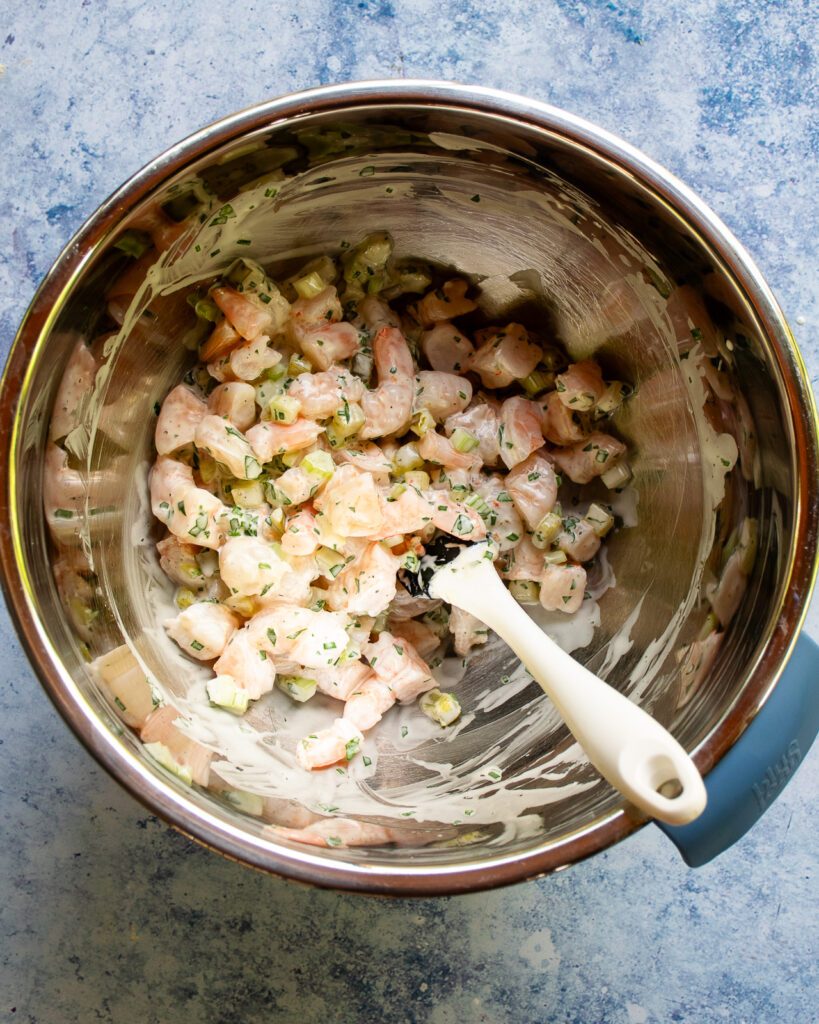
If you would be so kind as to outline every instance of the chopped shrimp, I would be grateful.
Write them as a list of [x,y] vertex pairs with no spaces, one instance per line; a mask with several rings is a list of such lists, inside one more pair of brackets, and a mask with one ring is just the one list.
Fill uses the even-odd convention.
[[490,388],[503,388],[527,376],[534,370],[543,355],[540,347],[530,342],[525,328],[519,324],[512,323],[501,329],[489,328],[476,333],[476,341],[479,345],[470,360],[467,368],[478,373],[484,386]]
[[562,403],[559,394],[553,391],[549,393],[540,404],[541,410],[541,425],[543,436],[556,445],[567,445],[582,440],[586,435],[586,431],[580,423],[575,412]]
[[363,661],[353,661],[340,666],[309,670],[310,678],[315,679],[318,688],[322,693],[339,700],[346,701],[353,692],[367,679],[373,675],[372,670]]
[[333,610],[343,610],[352,615],[376,616],[388,608],[396,592],[396,575],[401,560],[390,553],[385,546],[379,543],[371,543],[361,555],[343,569],[326,590],[328,606]]
[[382,517],[378,491],[372,476],[349,465],[339,467],[315,500],[315,507],[323,516],[329,528],[343,537],[368,537],[380,528]]
[[69,434],[77,425],[81,406],[91,394],[98,367],[93,354],[83,340],[79,340],[74,347],[62,375],[54,402],[49,430],[49,439],[55,441]]
[[481,516],[476,511],[460,502],[456,501],[439,491],[432,491],[430,495],[430,503],[432,522],[437,529],[463,539],[473,542],[482,539],[486,536],[486,527]]
[[609,435],[601,433],[593,433],[571,446],[563,449],[556,449],[551,453],[558,468],[568,476],[575,483],[584,484],[606,472],[626,451],[625,445]]
[[470,452],[459,452],[453,445],[450,439],[431,429],[422,436],[418,443],[418,452],[424,460],[436,463],[447,468],[458,469],[476,469],[480,467],[480,461],[474,450]]
[[212,660],[222,654],[231,636],[240,624],[238,617],[223,605],[206,602],[199,602],[191,605],[174,618],[166,621],[164,625],[167,633],[191,657],[204,661]]
[[374,296],[367,295],[357,306],[357,310],[367,330],[374,333],[382,327],[400,328],[400,317],[394,313],[387,303]]
[[255,644],[253,635],[246,625],[233,634],[220,658],[215,662],[213,669],[216,674],[230,676],[252,701],[273,690],[276,675],[276,670],[273,658]]
[[312,475],[299,466],[292,467],[276,478],[273,484],[277,499],[287,505],[300,505],[312,497],[318,489],[319,483],[316,477]]
[[544,551],[537,548],[532,541],[530,535],[525,535],[512,551],[507,552],[503,561],[504,567],[500,574],[508,580],[538,581],[544,570]]
[[224,378],[226,372],[229,365],[229,356],[233,349],[242,344],[242,337],[234,328],[227,319],[218,322],[209,336],[199,349],[199,357],[201,361],[207,363],[209,373],[216,379]]
[[364,387],[360,379],[341,367],[333,366],[323,372],[302,374],[290,385],[287,394],[300,402],[302,416],[314,419],[324,419],[333,415],[345,402],[359,402],[364,392]]
[[91,663],[91,667],[106,693],[115,705],[119,717],[131,728],[141,729],[154,707],[154,700],[151,685],[143,669],[128,646],[124,644],[99,656]]
[[194,484],[192,471],[190,467],[167,457],[160,457],[152,469],[150,476],[150,489],[153,514],[166,525],[171,533],[188,543],[201,547],[218,548],[223,541],[226,531],[223,518],[229,511],[218,498]]
[[565,552],[568,557],[579,563],[585,563],[594,558],[601,545],[601,539],[595,532],[591,523],[584,519],[580,519],[571,516],[564,518],[564,528],[558,536],[556,541],[557,547]]
[[168,753],[175,764],[181,767],[193,783],[207,787],[213,752],[189,737],[174,724],[182,717],[177,709],[171,705],[163,705],[149,714],[140,732],[140,736],[150,753],[152,746],[154,754]]
[[459,374],[465,372],[474,353],[474,346],[464,332],[449,322],[441,322],[430,330],[423,333],[421,339],[421,348],[427,360],[435,371]]
[[207,405],[186,386],[180,384],[170,392],[162,403],[155,430],[155,446],[159,455],[171,454],[181,448],[193,443],[198,426],[209,410]]
[[274,308],[269,304],[265,304],[251,293],[241,293],[230,287],[220,287],[212,290],[211,295],[215,303],[230,323],[241,336],[248,341],[253,341],[264,335],[271,335],[279,329]]
[[410,594],[403,586],[399,584],[391,609],[391,618],[396,619],[410,619],[441,607],[442,601],[422,596],[416,597]]
[[251,341],[247,341],[231,350],[228,361],[232,375],[242,381],[249,381],[256,380],[267,369],[277,365],[282,359],[281,353],[270,347],[269,340],[266,336],[261,336]]
[[445,431],[449,437],[458,428],[465,430],[478,439],[478,446],[475,450],[485,466],[496,466],[500,456],[500,450],[498,433],[500,424],[499,406],[493,401],[473,405],[465,411],[448,417],[445,423]]
[[299,606],[306,606],[313,603],[314,597],[312,583],[317,574],[314,558],[309,556],[303,557],[289,556],[286,561],[288,569],[274,587],[265,593],[260,593],[257,599],[257,603],[263,611],[280,604]]
[[396,703],[396,697],[390,686],[371,671],[369,675],[347,698],[344,711],[344,720],[351,723],[363,733],[376,725],[386,711]]
[[337,461],[346,462],[363,471],[378,475],[389,474],[392,468],[392,463],[379,446],[371,442],[367,442],[359,447],[340,450],[334,454]]
[[441,642],[439,637],[426,624],[412,619],[398,618],[391,616],[388,623],[390,632],[393,636],[410,642],[420,656],[426,658],[437,650]]
[[606,384],[603,379],[601,369],[592,359],[569,365],[567,370],[555,377],[555,389],[562,403],[570,409],[576,411],[590,411],[599,402],[606,390]]
[[174,582],[181,586],[196,590],[204,588],[207,584],[207,580],[196,560],[197,548],[191,544],[186,543],[170,534],[156,545],[160,558],[160,566],[165,574]]
[[268,421],[261,421],[249,430],[246,435],[259,461],[264,464],[269,462],[277,455],[310,447],[323,432],[325,428],[312,420],[300,418],[293,423],[286,425],[275,424]]
[[415,389],[413,360],[404,335],[397,328],[385,327],[378,331],[373,342],[373,353],[378,385],[375,389],[364,393],[361,403],[365,416],[365,423],[358,435],[363,439],[401,432],[408,425],[411,415]]
[[472,399],[472,384],[465,378],[454,374],[435,371],[420,371],[415,378],[416,383],[414,409],[426,408],[437,421],[442,421],[448,417],[464,411]]
[[548,611],[559,611],[570,614],[578,610],[583,600],[586,583],[586,573],[582,566],[574,565],[551,565],[546,565],[540,580],[540,604]]
[[277,592],[283,578],[292,572],[289,563],[280,556],[275,547],[255,537],[240,536],[228,538],[219,551],[219,567],[221,578],[232,594],[238,596],[252,596],[263,595],[271,591]]
[[321,847],[349,847],[385,845],[395,841],[395,831],[383,826],[355,819],[348,819],[333,817],[323,819],[303,828],[291,828],[274,826],[270,829],[279,836],[300,843]]
[[297,331],[316,326],[340,321],[343,315],[343,311],[336,288],[332,285],[327,285],[321,292],[309,299],[299,298],[291,305],[290,313],[293,329]]
[[303,352],[314,366],[323,371],[328,370],[333,364],[349,358],[358,352],[360,345],[360,335],[356,328],[348,322],[328,323],[298,333],[298,342]]
[[505,480],[505,487],[530,530],[534,530],[546,514],[553,510],[557,497],[557,480],[551,463],[542,450],[538,450],[510,471]]
[[234,476],[240,479],[255,479],[262,473],[261,465],[248,438],[220,416],[206,415],[201,420],[196,428],[194,442],[197,448],[209,454],[214,460],[227,467]]
[[321,545],[317,532],[315,515],[307,508],[302,508],[287,519],[281,542],[282,548],[286,556],[305,556],[312,555]]
[[488,477],[482,477],[475,483],[474,490],[482,497],[489,507],[489,514],[484,513],[487,529],[487,534],[494,542],[500,552],[505,552],[515,547],[521,540],[525,534],[523,523],[509,492],[505,488],[505,481],[501,476],[494,474]]
[[410,701],[435,685],[428,666],[418,654],[411,642],[395,637],[388,632],[382,632],[377,641],[366,646],[363,652],[379,679],[388,684],[395,695],[395,699],[404,702]]
[[303,738],[297,745],[297,756],[300,764],[307,770],[326,767],[347,759],[347,751],[353,749],[357,750],[363,740],[363,735],[355,725],[343,719],[336,719],[332,726]]
[[211,413],[229,421],[238,430],[243,432],[255,424],[256,416],[255,390],[250,384],[243,382],[229,382],[217,386],[210,395],[208,399],[208,408]]
[[323,668],[334,664],[347,648],[349,639],[345,630],[346,618],[345,614],[326,611],[317,611],[297,606],[280,604],[258,614],[250,620],[249,625],[255,643],[277,659],[286,658],[308,668]]
[[382,540],[396,536],[416,533],[432,522],[432,500],[429,494],[408,486],[397,498],[391,498],[382,491],[379,495],[382,516],[379,528],[368,536],[373,540]]
[[453,319],[477,309],[477,303],[465,297],[469,286],[467,281],[455,278],[446,282],[438,289],[431,290],[416,304],[416,312],[419,322],[427,327]]
[[541,427],[541,411],[537,404],[522,397],[516,396],[506,400],[501,406],[499,437],[500,457],[510,470],[528,458],[530,454],[542,446],[543,438]]
[[474,646],[485,644],[488,640],[489,628],[475,616],[453,605],[449,622],[449,630],[453,634],[455,654],[465,657]]

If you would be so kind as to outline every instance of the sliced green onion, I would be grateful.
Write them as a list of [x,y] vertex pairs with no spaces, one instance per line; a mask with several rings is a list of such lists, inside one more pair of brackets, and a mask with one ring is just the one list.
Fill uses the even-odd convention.
[[228,676],[218,676],[207,681],[206,688],[207,696],[211,705],[220,707],[234,714],[241,715],[247,712],[249,701],[247,692],[237,687],[233,679]]
[[531,605],[539,603],[540,587],[538,583],[534,581],[525,580],[516,580],[509,583],[509,589],[510,593],[518,603]]
[[276,679],[276,686],[294,700],[300,703],[306,702],[315,695],[317,688],[316,680],[305,677],[295,676],[281,676]]
[[545,515],[537,525],[532,535],[532,541],[535,546],[540,549],[544,549],[548,548],[562,530],[562,518],[554,512],[550,512]]
[[461,715],[461,707],[456,697],[450,693],[443,693],[436,688],[429,691],[420,697],[419,706],[421,711],[428,717],[442,726],[445,727],[453,723]]
[[463,453],[467,453],[475,449],[480,443],[478,439],[474,435],[460,427],[457,427],[449,438],[456,451]]

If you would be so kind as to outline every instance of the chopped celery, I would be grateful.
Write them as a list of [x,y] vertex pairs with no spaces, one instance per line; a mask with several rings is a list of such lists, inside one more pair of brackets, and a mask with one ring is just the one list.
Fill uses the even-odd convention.
[[617,381],[612,381],[607,386],[601,397],[596,404],[595,409],[598,414],[607,415],[615,411],[632,392],[631,386],[623,382]]
[[548,551],[544,556],[544,562],[548,565],[558,565],[566,563],[568,559],[566,554],[563,550]]
[[293,282],[293,286],[300,299],[308,300],[313,298],[325,290],[327,284],[317,272],[313,271],[298,278]]
[[308,373],[312,371],[312,365],[307,358],[302,355],[294,354],[290,358],[287,369],[288,374],[292,377],[298,376],[304,373]]
[[528,375],[520,380],[520,382],[527,393],[531,397],[537,396],[553,386],[555,374],[537,368]]
[[114,244],[114,247],[129,256],[136,259],[142,256],[153,245],[150,236],[140,231],[132,230],[126,230]]
[[490,506],[483,497],[475,492],[469,492],[466,496],[461,499],[465,505],[477,512],[485,522],[489,519],[492,510]]
[[295,422],[301,410],[301,404],[298,399],[283,393],[272,398],[262,413],[262,419],[285,425],[289,425]]
[[365,294],[375,294],[388,284],[387,265],[393,250],[393,240],[387,232],[377,232],[365,237],[362,242],[350,250],[342,257],[343,273],[347,288],[346,296],[353,300],[363,298]]
[[192,774],[190,768],[177,761],[166,745],[157,742],[143,744],[143,749],[158,763],[167,770],[174,774],[187,784],[192,785]]
[[237,481],[231,486],[231,496],[234,503],[243,508],[257,508],[265,503],[265,497],[263,484],[259,480],[247,481]]
[[342,554],[327,547],[320,547],[316,553],[315,558],[318,567],[321,573],[327,578],[335,579],[345,566],[345,558]]
[[411,431],[421,438],[428,432],[435,429],[436,425],[435,419],[427,408],[422,408],[413,418],[411,425]]
[[327,481],[333,476],[335,469],[335,465],[331,456],[328,452],[317,450],[307,454],[302,460],[300,465],[303,470],[312,476],[319,478],[323,481]]
[[547,549],[556,538],[561,531],[563,526],[561,517],[554,512],[550,512],[545,515],[537,525],[532,535],[532,541],[535,546],[540,549]]
[[420,709],[425,715],[444,727],[453,723],[461,715],[461,707],[456,697],[450,693],[443,693],[436,688],[422,695],[419,702]]
[[593,503],[590,507],[585,517],[586,521],[590,523],[596,535],[602,538],[610,531],[614,524],[614,518],[609,509],[597,503]]
[[356,433],[363,427],[365,420],[365,415],[360,405],[354,402],[349,402],[345,400],[343,405],[333,414],[332,425],[336,435],[346,438]]
[[247,692],[239,688],[231,676],[221,675],[207,681],[206,690],[209,702],[212,706],[216,706],[237,715],[243,715],[248,709],[249,700]]
[[526,580],[514,580],[509,585],[509,590],[511,595],[521,604],[535,604],[539,603],[540,586],[537,582]]
[[450,440],[456,451],[463,453],[467,453],[475,449],[480,443],[478,439],[471,433],[458,426],[450,436]]
[[421,490],[425,490],[429,488],[431,483],[430,476],[426,471],[420,470],[412,470],[405,473],[403,477],[404,482],[409,486],[413,486]]
[[175,603],[180,610],[185,610],[195,603],[196,599],[196,595],[188,588],[180,587],[177,591],[175,597]]
[[279,676],[276,681],[276,686],[294,700],[300,703],[305,702],[312,698],[316,692],[317,688],[316,680],[305,677],[295,676]]
[[628,462],[624,460],[620,460],[609,468],[601,475],[601,479],[604,485],[610,489],[617,489],[625,486],[632,478],[632,473],[631,468]]
[[393,466],[392,472],[396,475],[401,475],[414,470],[422,469],[424,465],[424,460],[420,454],[415,444],[410,442],[399,447],[394,456],[392,464]]

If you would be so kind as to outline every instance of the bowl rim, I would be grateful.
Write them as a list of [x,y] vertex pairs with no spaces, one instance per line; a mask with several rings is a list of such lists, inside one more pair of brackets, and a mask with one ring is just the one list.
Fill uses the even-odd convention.
[[63,666],[37,614],[25,571],[24,526],[17,517],[14,468],[19,442],[17,398],[26,391],[36,359],[73,283],[110,237],[122,217],[170,177],[195,160],[245,134],[304,115],[378,106],[432,106],[487,114],[553,134],[628,171],[674,209],[720,257],[744,291],[779,362],[791,412],[799,490],[795,507],[796,527],[787,572],[787,583],[769,638],[748,669],[748,678],[738,700],[692,755],[705,775],[733,745],[767,700],[787,662],[802,626],[816,577],[819,504],[809,485],[819,477],[819,423],[806,369],[782,311],[751,257],[711,209],[674,175],[627,142],[584,119],[548,104],[491,88],[424,79],[364,81],[319,87],[274,98],[227,116],[191,134],[142,167],[97,208],[67,243],[36,291],[13,342],[0,383],[0,464],[9,468],[0,495],[0,573],[7,606],[32,667],[57,710],[97,761],[150,811],[209,849],[255,868],[319,886],[384,895],[426,896],[467,893],[531,879],[563,868],[608,847],[648,823],[625,808],[606,814],[571,834],[524,853],[496,856],[471,865],[377,865],[353,863],[255,837],[197,806],[175,784],[150,771],[103,722]]

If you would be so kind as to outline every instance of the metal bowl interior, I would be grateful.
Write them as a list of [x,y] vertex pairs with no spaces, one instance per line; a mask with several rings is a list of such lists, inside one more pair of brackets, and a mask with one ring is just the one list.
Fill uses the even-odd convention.
[[[472,657],[457,690],[465,713],[461,728],[435,736],[411,710],[401,710],[375,740],[378,756],[368,772],[310,784],[293,764],[287,699],[280,693],[260,702],[245,722],[201,708],[203,670],[183,657],[161,629],[172,591],[158,570],[146,494],[156,403],[183,376],[193,357],[182,341],[192,327],[184,290],[248,254],[280,274],[315,254],[338,254],[370,231],[389,229],[399,256],[418,256],[464,273],[481,289],[483,310],[495,320],[521,320],[560,340],[575,360],[593,355],[613,377],[634,383],[636,394],[615,416],[615,428],[632,449],[633,482],[613,498],[623,522],[592,574],[594,594],[575,622],[554,614],[543,625],[586,664],[667,724],[706,772],[739,735],[774,683],[796,633],[815,569],[816,433],[811,401],[785,322],[755,269],[720,223],[680,185],[630,148],[559,111],[498,94],[435,84],[384,83],[324,90],[261,106],[198,134],[146,168],[91,219],[46,278],[14,346],[1,397],[10,475],[2,553],[7,595],[36,667],[55,703],[96,756],[139,798],[191,836],[249,864],[313,882],[372,891],[429,893],[486,887],[556,869],[621,837],[641,823],[591,767],[549,703],[502,644],[491,643]],[[217,752],[208,786],[190,787],[150,759],[94,670],[100,655],[126,643],[158,691],[190,718],[190,735]],[[209,192],[209,215],[160,256],[119,331],[109,317],[114,284],[136,269],[113,243],[123,230],[194,183]],[[83,500],[67,518],[43,468],[55,456],[52,405],[76,343],[89,345],[102,369],[71,411],[73,430],[61,440]],[[385,826],[391,839],[350,848],[307,848],[274,830],[299,820],[305,806],[311,813]],[[732,551],[752,525],[755,549],[742,566],[730,612],[714,615]]]

